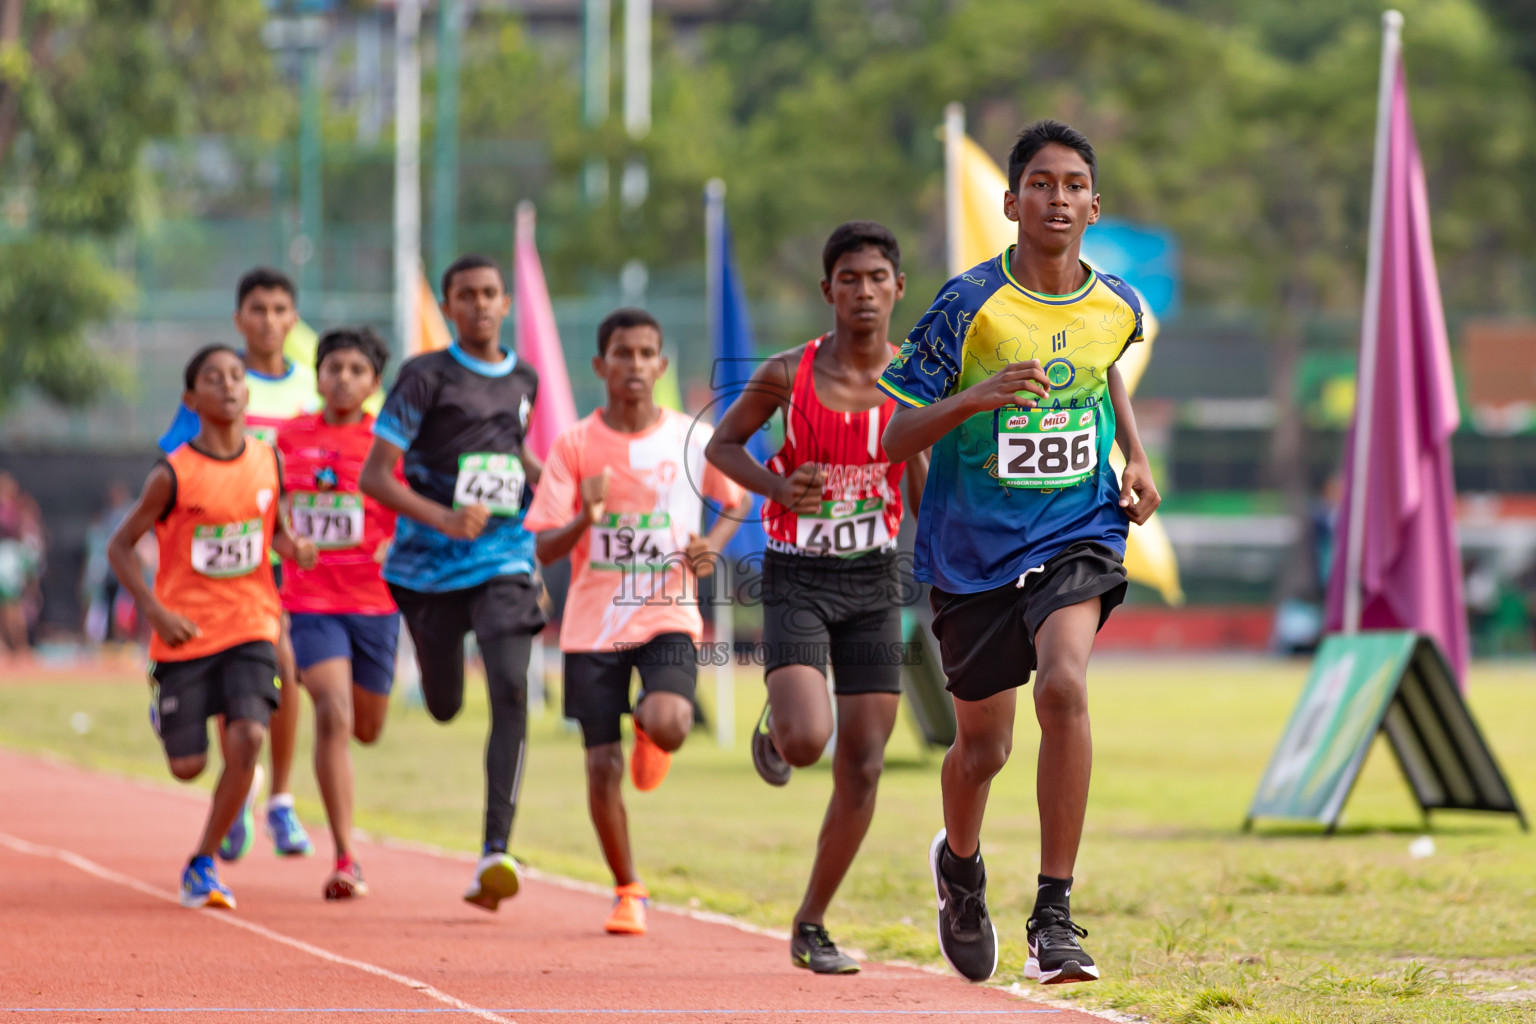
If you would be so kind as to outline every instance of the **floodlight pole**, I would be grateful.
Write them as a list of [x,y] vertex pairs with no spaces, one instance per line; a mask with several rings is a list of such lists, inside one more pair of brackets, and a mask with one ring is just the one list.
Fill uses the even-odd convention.
[[1343,632],[1350,635],[1360,631],[1363,609],[1363,544],[1367,507],[1367,487],[1380,315],[1385,209],[1393,91],[1400,59],[1403,15],[1394,9],[1382,13],[1383,28],[1368,243],[1368,257],[1361,327],[1360,363],[1357,369],[1357,392],[1353,433],[1349,515],[1346,534]]
[[955,274],[964,269],[962,264],[964,249],[962,236],[963,222],[960,175],[962,145],[965,131],[965,116],[963,103],[953,102],[946,106],[944,128],[946,249],[946,273]]
[[418,350],[417,290],[421,264],[420,243],[420,66],[418,46],[422,0],[400,0],[396,9],[395,36],[395,120],[394,263],[395,335],[401,358]]

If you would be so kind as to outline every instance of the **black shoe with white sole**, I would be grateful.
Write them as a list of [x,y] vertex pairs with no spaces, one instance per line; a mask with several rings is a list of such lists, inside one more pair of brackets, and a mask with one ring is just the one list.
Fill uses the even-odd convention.
[[944,876],[940,860],[946,845],[946,830],[940,829],[930,846],[929,861],[937,899],[937,935],[941,951],[949,965],[965,979],[975,982],[986,981],[996,970],[998,951],[996,933],[988,913],[985,900],[985,876],[983,872],[981,884],[973,890],[963,888]]
[[1042,984],[1059,984],[1099,980],[1099,972],[1092,959],[1077,940],[1088,935],[1087,930],[1074,923],[1065,909],[1053,906],[1037,907],[1036,914],[1027,924],[1029,956],[1026,964],[1025,978],[1038,980]]
[[791,946],[792,962],[795,966],[813,971],[818,974],[842,974],[859,973],[859,964],[851,957],[839,950],[830,938],[824,926],[798,922],[793,931]]
[[751,744],[751,753],[754,766],[762,779],[771,785],[781,787],[787,784],[791,776],[792,768],[775,747],[770,734],[770,722],[771,708],[766,703],[753,734]]

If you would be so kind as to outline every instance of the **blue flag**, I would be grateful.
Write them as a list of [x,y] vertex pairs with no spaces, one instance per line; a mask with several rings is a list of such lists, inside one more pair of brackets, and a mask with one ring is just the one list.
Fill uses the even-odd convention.
[[[714,417],[717,423],[729,406],[739,396],[759,365],[743,284],[724,208],[724,185],[716,180],[706,185],[706,266],[707,298],[713,358],[711,382]],[[724,551],[734,561],[763,551],[766,539],[761,520],[761,496],[754,495],[751,510]],[[747,450],[764,464],[770,457],[765,433],[760,431],[748,441]]]

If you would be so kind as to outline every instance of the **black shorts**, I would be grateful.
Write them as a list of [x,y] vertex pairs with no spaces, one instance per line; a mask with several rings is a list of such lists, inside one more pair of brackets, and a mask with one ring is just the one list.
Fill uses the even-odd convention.
[[785,666],[808,665],[825,675],[830,661],[836,694],[899,693],[901,670],[901,599],[913,586],[904,578],[895,552],[874,552],[854,558],[791,555],[770,550],[764,554],[763,573],[764,642],[766,649],[765,674]]
[[452,678],[463,674],[463,637],[472,630],[481,641],[510,634],[534,635],[544,628],[545,619],[538,600],[539,590],[527,574],[495,577],[474,587],[442,592],[421,592],[390,583],[388,587],[410,631],[423,677],[435,679]]
[[148,670],[153,684],[158,731],[167,757],[186,757],[206,753],[208,747],[207,718],[222,714],[229,721],[250,720],[266,726],[279,703],[275,646],[268,641],[252,641],[206,656],[185,661],[151,662]]
[[631,711],[630,695],[632,670],[639,669],[642,696],[650,692],[674,693],[692,702],[695,694],[697,670],[697,652],[693,640],[684,633],[663,633],[640,645],[620,645],[613,651],[566,652],[564,656],[564,715],[580,723],[585,747],[589,748],[621,741],[620,718]]
[[1094,542],[1078,542],[1047,561],[1041,569],[1027,572],[1022,586],[1014,582],[995,589],[969,594],[951,594],[932,587],[929,598],[934,612],[933,631],[938,640],[948,689],[957,700],[978,701],[1027,683],[1036,666],[1035,634],[1051,613],[1096,597],[1101,599],[1099,629],[1107,621],[1113,609],[1124,601],[1128,581],[1121,558],[1110,548]]

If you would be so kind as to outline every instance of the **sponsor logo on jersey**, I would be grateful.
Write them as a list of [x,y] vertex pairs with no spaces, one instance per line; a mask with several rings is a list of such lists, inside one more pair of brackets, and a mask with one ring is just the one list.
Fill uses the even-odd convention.
[[1079,417],[1078,423],[1079,427],[1088,425],[1093,420],[1093,413],[1091,410],[1083,412]]
[[857,510],[858,503],[854,501],[841,501],[833,504],[831,516],[835,518],[850,515]]
[[1075,378],[1075,365],[1065,358],[1054,358],[1045,364],[1043,368],[1046,378],[1053,390],[1059,390],[1070,386]]
[[1009,429],[1016,429],[1023,428],[1028,426],[1029,419],[1027,415],[1015,415],[1008,418],[1006,425]]
[[338,478],[334,467],[327,466],[316,469],[314,473],[314,481],[317,491],[326,492],[335,489],[338,484]]
[[1070,421],[1070,413],[1063,411],[1047,414],[1041,418],[1041,430],[1054,430],[1066,427]]

